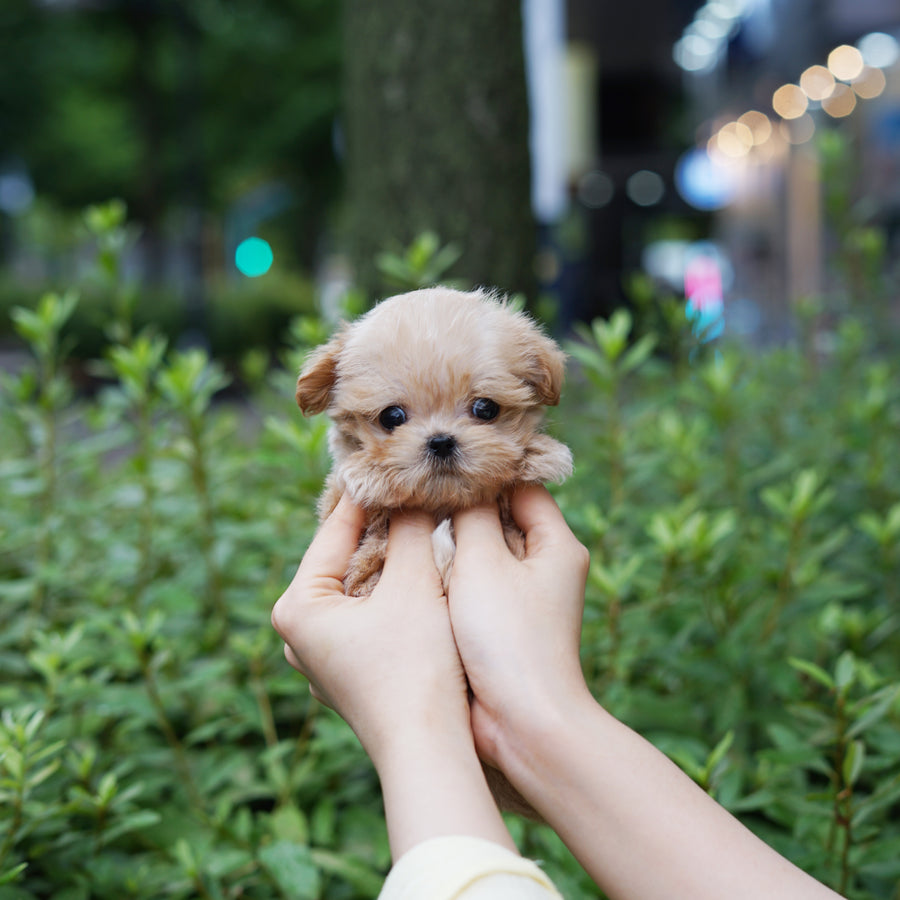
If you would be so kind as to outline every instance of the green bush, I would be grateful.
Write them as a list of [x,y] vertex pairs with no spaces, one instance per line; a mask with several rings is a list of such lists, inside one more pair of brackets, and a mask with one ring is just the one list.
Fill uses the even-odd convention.
[[[322,335],[314,321],[297,322],[295,345],[247,404],[224,404],[215,398],[228,379],[202,351],[172,352],[161,338],[142,333],[113,345],[106,358],[111,387],[87,402],[74,395],[61,361],[73,299],[49,296],[14,318],[35,359],[32,368],[3,378],[0,414],[0,604],[0,900],[107,898],[374,898],[390,862],[376,778],[348,728],[310,699],[301,679],[286,663],[268,617],[314,530],[314,503],[328,464],[323,420],[302,420],[291,399],[302,338]],[[593,554],[582,645],[585,671],[599,700],[675,758],[700,784],[775,847],[852,899],[897,898],[900,893],[900,480],[895,462],[900,406],[897,359],[872,356],[861,328],[846,326],[829,361],[810,360],[791,348],[755,354],[728,347],[681,367],[653,359],[651,338],[630,342],[630,318],[621,313],[585,331],[553,429],[575,449],[576,475],[557,492],[566,516]],[[568,897],[596,896],[596,890],[547,828],[510,820],[523,851],[540,859]]]
[[[131,340],[132,335],[149,326],[172,342],[207,346],[213,358],[234,364],[250,353],[273,353],[283,347],[283,336],[294,317],[311,315],[317,310],[311,280],[289,270],[276,270],[255,278],[220,275],[205,279],[191,298],[187,289],[176,289],[169,281],[156,286],[139,285],[127,272],[127,256],[138,240],[139,228],[128,221],[125,203],[113,200],[87,208],[76,222],[42,206],[27,220],[32,232],[30,246],[41,249],[45,270],[56,271],[57,279],[75,287],[80,299],[67,325],[67,348],[73,358],[85,362],[105,354],[111,342]],[[35,284],[10,276],[0,279],[0,343],[13,338],[12,311],[18,307],[34,308],[40,296],[55,289],[53,284]]]
[[[271,272],[259,278],[215,279],[206,284],[201,306],[196,316],[191,315],[182,296],[171,288],[144,288],[134,291],[134,301],[130,313],[130,327],[135,333],[150,325],[172,343],[178,343],[189,331],[191,343],[203,343],[215,359],[233,362],[254,349],[275,353],[283,344],[283,336],[295,316],[313,314],[316,309],[312,282],[292,273]],[[66,330],[73,360],[89,361],[105,353],[110,343],[109,327],[120,320],[117,291],[107,283],[89,281],[79,287],[80,301]],[[42,287],[30,287],[17,281],[0,280],[0,340],[11,344],[15,337],[9,325],[12,309],[23,306],[33,308],[46,290]]]

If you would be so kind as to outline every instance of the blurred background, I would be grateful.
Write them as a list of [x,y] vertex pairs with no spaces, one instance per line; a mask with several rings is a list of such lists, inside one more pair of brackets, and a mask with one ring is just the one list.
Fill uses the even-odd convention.
[[[654,742],[710,794],[780,852],[851,900],[900,900],[900,134],[900,0],[20,0],[0,3],[0,900],[274,900],[364,900],[377,896],[391,862],[377,778],[351,730],[312,697],[285,660],[269,615],[317,525],[316,502],[329,466],[327,417],[304,418],[292,402],[300,363],[337,321],[389,294],[442,280],[518,293],[559,338],[574,363],[548,427],[572,448],[577,471],[554,492],[567,521],[591,554],[582,638],[584,676],[605,708]],[[598,897],[596,888],[550,829],[515,819],[509,828],[523,854],[541,860],[565,897]]]
[[10,337],[9,308],[33,304],[45,290],[79,289],[78,354],[96,354],[114,291],[96,272],[98,227],[84,208],[115,199],[124,203],[105,212],[128,220],[123,276],[133,285],[135,322],[153,322],[175,341],[204,344],[223,358],[274,344],[297,313],[340,314],[350,293],[362,305],[430,276],[521,292],[559,331],[627,304],[651,320],[662,297],[713,337],[724,331],[752,343],[780,342],[794,333],[797,304],[814,303],[824,317],[854,310],[896,325],[900,245],[900,4],[895,0],[489,0],[461,7],[446,0],[231,0],[3,0],[0,23],[0,341]]

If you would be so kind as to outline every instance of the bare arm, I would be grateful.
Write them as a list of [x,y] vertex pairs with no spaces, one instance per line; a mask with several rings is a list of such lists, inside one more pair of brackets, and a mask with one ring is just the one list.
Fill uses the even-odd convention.
[[381,782],[392,854],[395,861],[412,847],[432,837],[463,834],[482,838],[515,849],[487,786],[473,742],[465,676],[454,644],[440,579],[430,560],[432,518],[412,513],[392,520],[385,571],[373,595],[363,599],[344,596],[341,579],[358,541],[363,522],[362,511],[343,499],[312,542],[292,583],[275,605],[271,621],[285,643],[287,660],[309,678],[313,695],[336,710],[350,724],[375,766]]
[[480,507],[455,516],[458,549],[449,591],[450,615],[459,651],[473,691],[472,725],[480,755],[497,767],[553,827],[599,886],[614,900],[719,900],[723,897],[781,900],[827,900],[838,896],[787,861],[752,834],[648,742],[604,711],[592,697],[581,673],[578,652],[588,560],[549,494],[542,488],[526,488],[513,497],[513,514],[526,536],[526,559],[519,561],[506,549],[495,508]]

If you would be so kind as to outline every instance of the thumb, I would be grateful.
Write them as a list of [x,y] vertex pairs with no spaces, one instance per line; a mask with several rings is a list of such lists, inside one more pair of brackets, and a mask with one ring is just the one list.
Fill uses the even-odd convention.
[[343,594],[343,578],[353,554],[358,546],[365,516],[364,512],[344,495],[329,517],[325,520],[309,546],[291,583],[275,604],[271,618],[274,629],[284,638],[290,633],[301,617],[301,609],[304,601],[316,599],[324,594]]
[[297,576],[342,580],[347,570],[350,560],[358,546],[365,519],[364,511],[350,500],[347,494],[344,494],[333,511],[322,524],[305,554],[298,570]]

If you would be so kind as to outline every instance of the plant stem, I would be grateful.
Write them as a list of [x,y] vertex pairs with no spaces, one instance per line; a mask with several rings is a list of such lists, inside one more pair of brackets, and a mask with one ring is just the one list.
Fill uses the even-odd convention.
[[33,616],[40,616],[44,610],[48,591],[47,578],[47,569],[52,557],[52,541],[53,519],[57,497],[58,424],[53,396],[53,386],[57,376],[57,344],[54,339],[47,350],[39,355],[39,389],[38,402],[41,412],[40,418],[41,434],[37,453],[42,486],[40,497],[40,522],[35,557],[35,589],[32,601],[31,612]]
[[139,601],[150,582],[153,559],[153,544],[155,487],[152,475],[152,432],[149,405],[145,399],[138,408],[138,421],[137,425],[139,450],[138,466],[143,499],[139,522],[139,551],[140,557],[135,600]]
[[172,724],[165,709],[149,656],[146,652],[141,652],[141,669],[148,695],[157,717],[158,724],[173,754],[175,766],[185,786],[191,801],[205,819],[205,811],[203,800],[196,787],[185,749]]
[[278,744],[278,738],[275,720],[270,700],[263,681],[262,662],[255,656],[250,662],[251,676],[251,688],[254,694],[260,713],[262,729],[267,747],[272,748]]
[[847,731],[846,700],[841,694],[836,699],[836,742],[834,772],[835,793],[834,804],[834,829],[841,833],[843,838],[840,854],[840,876],[837,890],[842,896],[846,896],[852,875],[849,857],[853,842],[852,829],[852,816],[853,794],[852,784],[844,782],[844,770],[847,748]]
[[194,490],[200,504],[201,518],[200,540],[207,576],[207,589],[208,611],[216,620],[216,631],[224,630],[226,619],[226,611],[222,593],[222,584],[221,573],[215,559],[215,520],[211,494],[209,488],[208,474],[201,421],[192,415],[188,420],[188,434],[192,449],[191,458],[191,473]]
[[622,427],[621,416],[618,379],[614,376],[609,386],[608,405],[607,438],[609,451],[610,503],[610,508],[614,510],[620,507],[624,501],[624,478],[625,474],[624,455],[624,431]]
[[21,780],[17,783],[15,796],[12,803],[13,817],[8,831],[0,848],[0,872],[8,856],[14,847],[16,835],[23,822],[23,814],[25,789],[24,785],[25,779],[24,762],[23,758],[23,770]]
[[780,575],[775,598],[774,598],[763,629],[763,636],[767,639],[773,635],[783,611],[791,599],[794,576],[794,570],[802,532],[800,523],[794,522],[791,526],[787,555],[784,566]]

